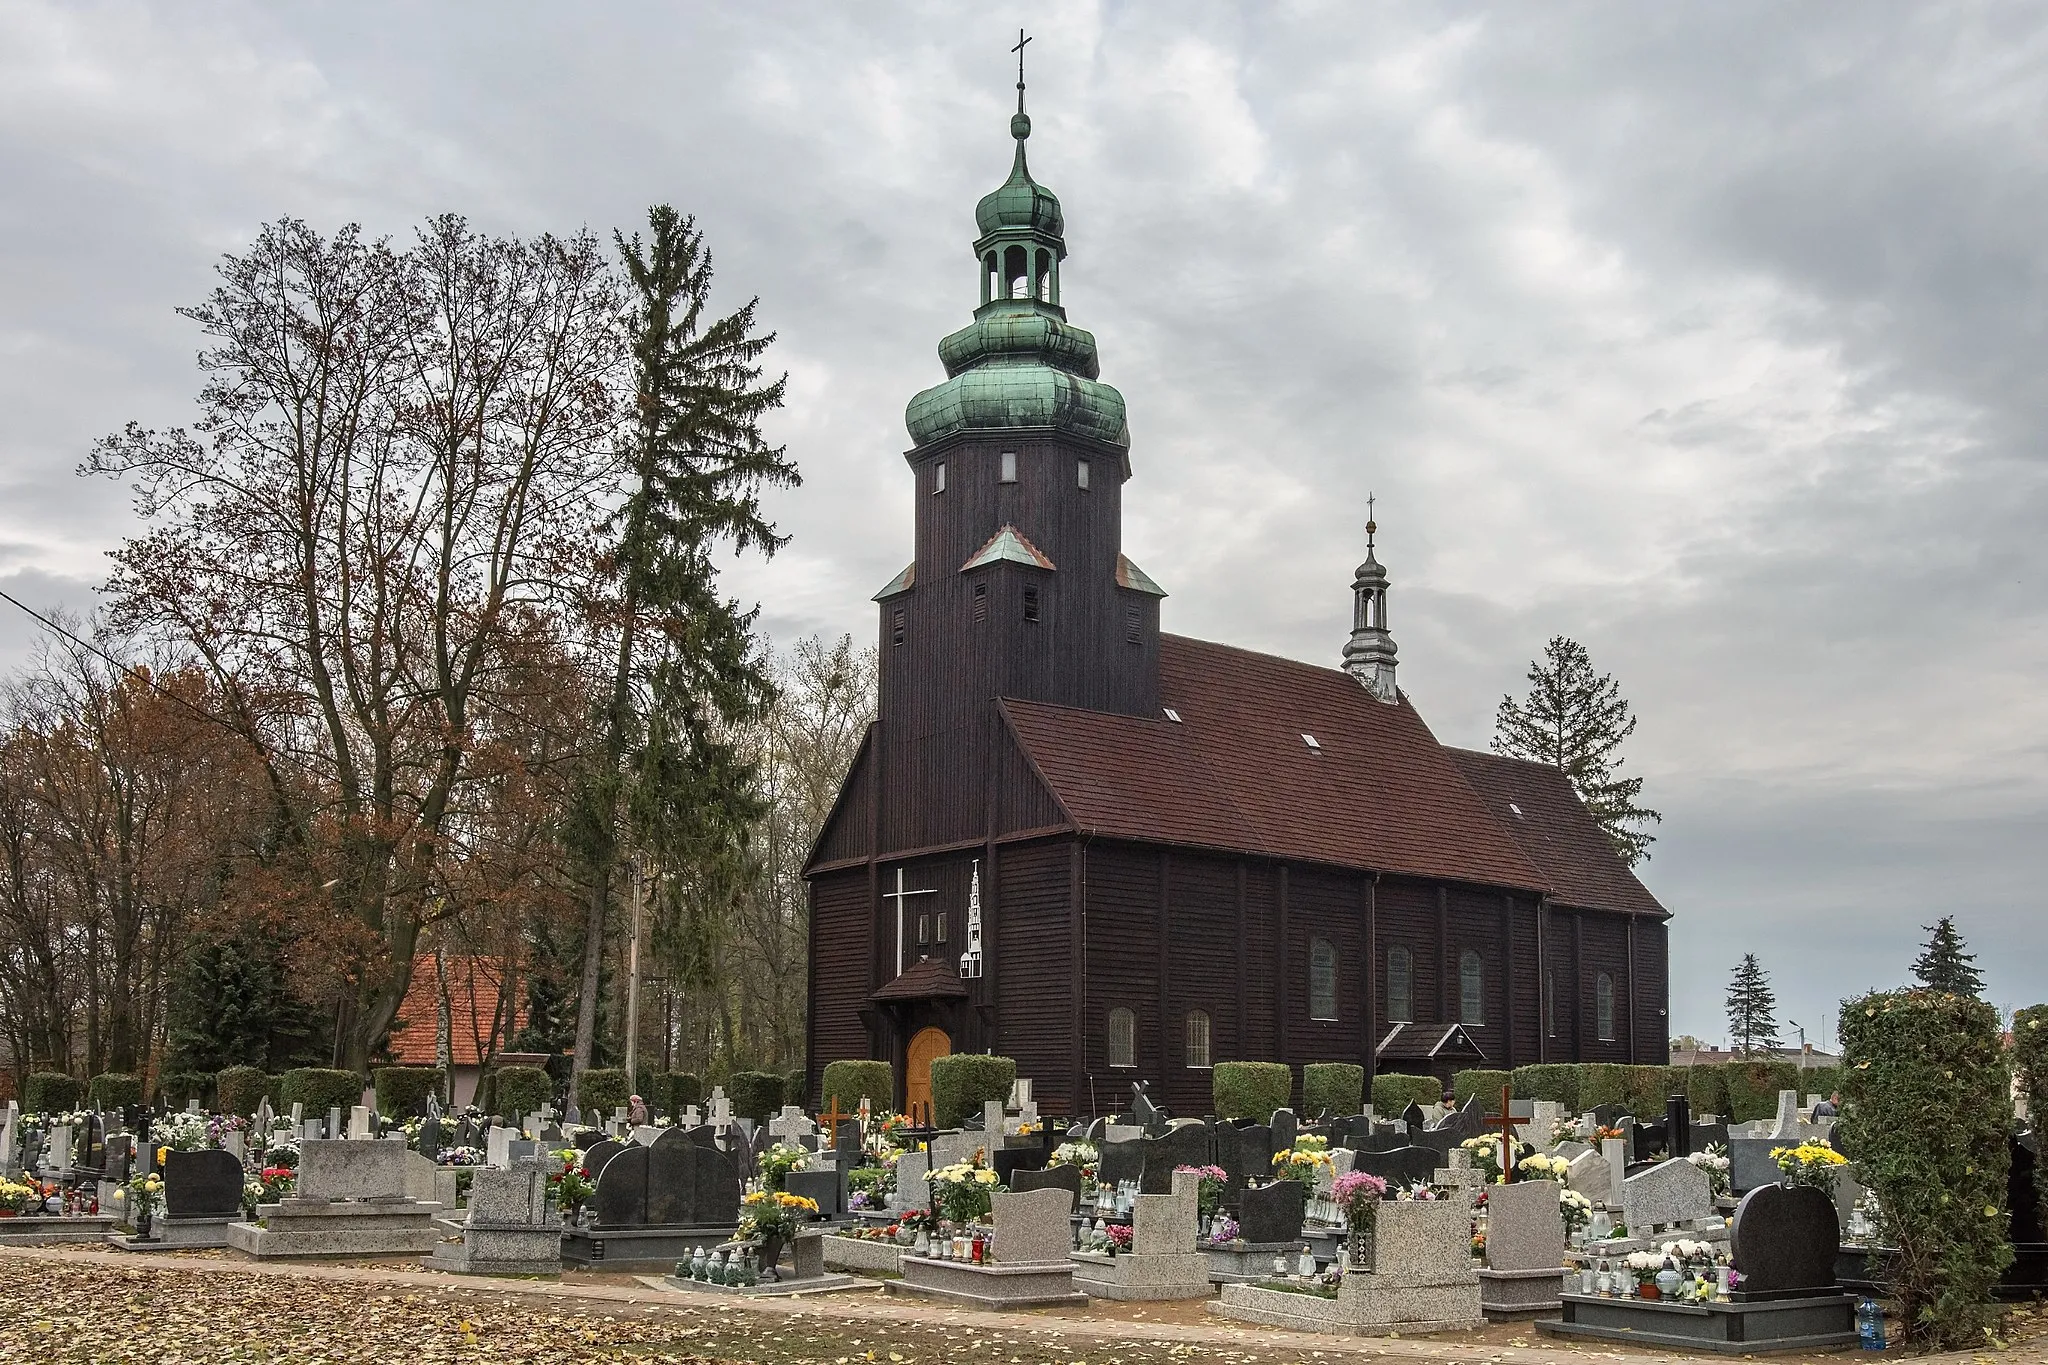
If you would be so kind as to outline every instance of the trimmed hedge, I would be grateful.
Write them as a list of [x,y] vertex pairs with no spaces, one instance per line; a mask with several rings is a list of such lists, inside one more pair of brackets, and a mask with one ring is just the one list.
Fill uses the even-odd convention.
[[309,1067],[290,1070],[283,1075],[278,1098],[281,1107],[288,1109],[294,1103],[301,1105],[304,1116],[324,1118],[330,1109],[340,1108],[345,1117],[352,1108],[361,1103],[363,1080],[355,1071]]
[[[2013,1062],[2027,1105],[2030,1122],[2036,1134],[2048,1132],[2048,1005],[2037,1005],[2016,1011],[2012,1020]],[[2035,1162],[2037,1194],[2043,1219],[2048,1222],[2048,1153],[2043,1153]]]
[[1799,1087],[1802,1103],[1808,1094],[1817,1094],[1827,1097],[1840,1091],[1843,1083],[1842,1071],[1839,1066],[1824,1066],[1801,1070]]
[[734,1072],[729,1081],[727,1091],[735,1118],[749,1118],[758,1124],[764,1123],[778,1112],[784,1103],[785,1077],[777,1073],[753,1071]]
[[1669,1099],[1675,1094],[1689,1094],[1684,1068],[1653,1065],[1635,1065],[1626,1068],[1629,1097],[1633,1112],[1640,1118],[1651,1118],[1665,1114]]
[[195,1099],[203,1110],[213,1108],[215,1076],[211,1072],[177,1072],[161,1076],[158,1082],[159,1098],[175,1109],[182,1109]]
[[427,1096],[438,1092],[441,1074],[436,1067],[389,1066],[372,1069],[375,1110],[384,1117],[398,1119],[425,1115]]
[[840,1111],[857,1112],[862,1097],[869,1100],[872,1111],[878,1114],[894,1107],[894,1068],[886,1061],[858,1060],[841,1060],[826,1065],[822,1077],[819,1109],[828,1109],[836,1098]]
[[1292,1069],[1285,1063],[1232,1061],[1216,1063],[1212,1069],[1212,1097],[1217,1117],[1224,1120],[1247,1119],[1260,1124],[1269,1123],[1273,1112],[1291,1104],[1293,1088]]
[[1779,1091],[1787,1089],[1799,1090],[1799,1067],[1788,1061],[1770,1061],[1758,1059],[1726,1063],[1721,1067],[1728,1091],[1731,1122],[1745,1122],[1776,1117]]
[[1317,1118],[1326,1112],[1334,1116],[1351,1116],[1361,1112],[1364,1104],[1365,1071],[1361,1065],[1347,1063],[1310,1063],[1303,1066],[1303,1114]]
[[41,1072],[29,1075],[23,1089],[23,1111],[34,1113],[56,1113],[79,1109],[85,1088],[81,1082],[64,1073]]
[[498,1067],[494,1074],[495,1085],[493,1098],[499,1112],[507,1116],[514,1114],[527,1115],[537,1114],[541,1107],[551,1101],[555,1093],[554,1080],[544,1068],[530,1065],[507,1065]]
[[1579,1068],[1573,1064],[1547,1063],[1516,1067],[1511,1074],[1515,1099],[1546,1100],[1563,1105],[1567,1113],[1575,1116],[1583,1112],[1579,1099]]
[[[625,1070],[618,1068],[593,1068],[585,1071],[576,1078],[575,1090],[584,1123],[600,1123],[628,1104],[631,1092]],[[506,1112],[500,1102],[500,1112]]]
[[100,1110],[112,1110],[141,1105],[143,1098],[143,1082],[139,1077],[126,1073],[102,1073],[89,1081],[87,1093],[93,1107]]
[[968,1118],[980,1115],[987,1100],[1006,1102],[1014,1087],[1016,1076],[1016,1061],[1010,1058],[975,1054],[955,1054],[935,1059],[930,1065],[935,1127],[956,1129]]
[[271,1093],[271,1078],[259,1067],[238,1065],[223,1069],[216,1076],[217,1099],[220,1112],[231,1115],[250,1116],[254,1114],[265,1095]]
[[670,1072],[662,1075],[657,1086],[666,1113],[674,1120],[680,1121],[684,1110],[692,1106],[701,1106],[704,1096],[704,1088],[701,1078],[696,1073]]
[[1714,1115],[1725,1120],[1729,1119],[1730,1101],[1726,1077],[1723,1068],[1717,1065],[1697,1065],[1686,1069],[1686,1087],[1692,1113],[1696,1116]]
[[1384,1119],[1397,1118],[1412,1103],[1424,1106],[1442,1102],[1443,1085],[1436,1077],[1395,1074],[1380,1074],[1373,1078],[1372,1093],[1375,1116]]
[[1609,1063],[1589,1063],[1579,1067],[1580,1106],[1582,1111],[1589,1111],[1604,1105],[1611,1105],[1621,1109],[1632,1109],[1629,1091],[1629,1068],[1621,1064]]
[[1461,1108],[1475,1096],[1480,1099],[1487,1112],[1497,1114],[1502,1086],[1512,1086],[1513,1072],[1489,1069],[1473,1069],[1453,1073],[1453,1092],[1456,1105]]
[[2005,1202],[2009,1169],[2008,1135],[2013,1117],[1997,1012],[1980,999],[1923,989],[1872,993],[1843,1003],[1839,1033],[1844,1048],[1845,1110],[1841,1123],[1844,1146],[1856,1153],[1857,1176],[1880,1200],[1898,1254],[1891,1268],[1892,1287],[1909,1340],[1937,1351],[1981,1346],[1999,1318],[1991,1293],[2013,1257]]

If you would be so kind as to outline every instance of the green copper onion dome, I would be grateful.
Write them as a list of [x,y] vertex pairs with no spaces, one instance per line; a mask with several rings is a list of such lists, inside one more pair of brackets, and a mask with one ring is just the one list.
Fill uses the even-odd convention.
[[1023,146],[1031,131],[1019,84],[1019,108],[1010,125],[1017,147],[1009,180],[978,203],[975,254],[980,267],[982,302],[969,326],[945,338],[938,348],[949,379],[911,399],[905,420],[914,443],[920,447],[964,431],[1045,430],[1126,448],[1130,444],[1122,395],[1101,381],[1093,334],[1069,323],[1060,302],[1059,265],[1066,255],[1063,217],[1057,196],[1030,178]]

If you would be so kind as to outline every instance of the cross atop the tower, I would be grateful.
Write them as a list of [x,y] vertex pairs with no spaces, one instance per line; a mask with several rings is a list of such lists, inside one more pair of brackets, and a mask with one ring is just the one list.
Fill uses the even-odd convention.
[[1024,66],[1025,46],[1034,39],[1027,36],[1024,30],[1020,26],[1019,35],[1019,42],[1010,50],[1018,55],[1019,61],[1019,72],[1018,88],[1021,93],[1025,86],[1025,73]]
[[1374,495],[1369,492],[1368,497],[1368,522],[1366,527],[1368,534],[1368,550],[1373,549],[1373,538],[1376,532],[1376,525],[1373,512],[1375,501]]

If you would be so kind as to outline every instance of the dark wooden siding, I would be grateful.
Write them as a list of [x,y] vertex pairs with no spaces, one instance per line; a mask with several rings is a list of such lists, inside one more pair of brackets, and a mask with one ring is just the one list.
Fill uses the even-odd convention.
[[[1363,990],[1357,967],[1364,949],[1362,881],[1356,877],[1296,866],[1288,868],[1288,948],[1283,997],[1287,1011],[1287,1053],[1283,1059],[1297,1066],[1311,1062],[1336,1061],[1364,1064]],[[1331,943],[1336,955],[1336,1020],[1315,1020],[1310,1017],[1311,943],[1319,938]]]
[[813,860],[819,864],[828,864],[867,856],[871,850],[875,787],[872,767],[876,762],[876,727],[871,727],[842,786],[839,801],[818,841]]
[[1452,889],[1447,896],[1449,935],[1446,967],[1447,995],[1446,1022],[1463,1022],[1462,967],[1466,952],[1477,952],[1481,963],[1481,1024],[1467,1030],[1493,1066],[1499,1065],[1506,1054],[1506,1022],[1502,1013],[1502,986],[1506,974],[1507,945],[1503,935],[1502,903],[1499,896]]
[[1186,1022],[1190,1011],[1201,1010],[1210,1017],[1210,1062],[1238,1059],[1242,1056],[1238,1015],[1239,954],[1237,943],[1237,864],[1230,860],[1178,853],[1169,856],[1168,902],[1169,960],[1167,1002],[1162,1032],[1164,1064],[1156,1087],[1174,1113],[1189,1115],[1212,1112],[1211,1071],[1187,1067]]
[[1515,1065],[1532,1064],[1538,1060],[1540,1040],[1540,965],[1537,941],[1537,903],[1532,899],[1515,898],[1511,913],[1514,973],[1511,982],[1513,993],[1512,1008],[1514,1048],[1510,1061]]
[[[1086,857],[1084,1046],[1084,1085],[1092,1081],[1092,1106],[1104,1113],[1128,1110],[1130,1083],[1141,1078],[1157,1082],[1156,1067],[1162,1027],[1158,994],[1157,925],[1159,899],[1159,851],[1100,842],[1089,846]],[[1122,1006],[1135,1014],[1135,1068],[1110,1068],[1107,1054],[1107,1021],[1111,1009]]]
[[995,785],[996,819],[995,832],[999,834],[1061,826],[1068,823],[1058,804],[1033,771],[1015,741],[1015,737],[1004,726],[995,749],[996,758],[991,778]]
[[1019,1077],[1031,1079],[1041,1108],[1048,1114],[1076,1114],[1070,1094],[1069,1003],[1073,975],[1067,935],[1069,841],[1051,840],[1005,847],[998,851],[1000,913],[985,923],[985,950],[988,954],[987,978],[993,985],[997,1014],[996,1052],[1016,1059]]
[[1635,1016],[1637,1024],[1636,1063],[1649,1065],[1666,1065],[1669,1059],[1668,994],[1668,951],[1667,928],[1663,922],[1644,917],[1636,921],[1636,961],[1638,989]]
[[1419,1024],[1446,1022],[1439,1003],[1439,974],[1437,903],[1435,887],[1420,883],[1385,878],[1378,889],[1379,981],[1379,1035],[1383,1037],[1388,1026],[1386,966],[1393,947],[1406,947],[1411,954],[1414,1021]]
[[810,1016],[812,1094],[827,1062],[869,1057],[869,1037],[859,1015],[869,995],[869,911],[865,868],[818,876],[811,881],[811,952],[813,987]]
[[1244,1006],[1241,1041],[1236,1055],[1225,1060],[1278,1060],[1279,1052],[1277,997],[1278,918],[1277,913],[1277,869],[1268,863],[1245,862],[1245,893],[1244,952],[1242,961]]
[[[1628,1062],[1629,1001],[1625,916],[1582,911],[1582,1006],[1585,1031],[1577,1061]],[[1597,981],[1604,972],[1613,982],[1613,1040],[1598,1037]]]

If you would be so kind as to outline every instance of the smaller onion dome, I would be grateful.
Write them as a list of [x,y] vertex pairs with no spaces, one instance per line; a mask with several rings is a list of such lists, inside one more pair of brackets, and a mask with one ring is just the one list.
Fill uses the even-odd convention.
[[1032,180],[1027,166],[1025,145],[1030,129],[1030,117],[1021,111],[1012,118],[1011,129],[1017,143],[1012,172],[1004,184],[981,199],[976,207],[976,220],[980,234],[985,237],[1002,229],[1024,229],[1057,238],[1063,236],[1063,214],[1056,194]]

